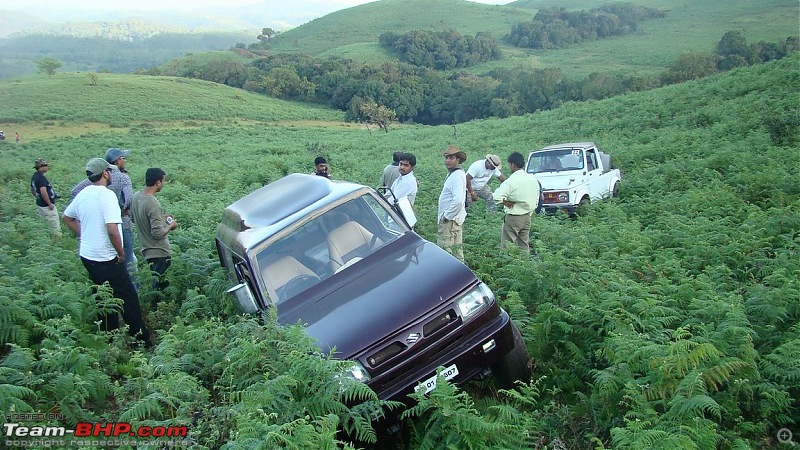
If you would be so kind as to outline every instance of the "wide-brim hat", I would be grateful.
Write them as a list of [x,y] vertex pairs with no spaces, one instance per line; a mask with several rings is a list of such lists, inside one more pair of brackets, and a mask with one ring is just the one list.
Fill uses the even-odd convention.
[[492,154],[487,154],[486,156],[486,160],[488,160],[496,169],[500,169],[501,167],[501,161],[499,157],[499,156]]
[[443,156],[455,155],[462,163],[466,161],[467,157],[465,152],[461,151],[459,147],[453,145],[449,145],[443,154]]

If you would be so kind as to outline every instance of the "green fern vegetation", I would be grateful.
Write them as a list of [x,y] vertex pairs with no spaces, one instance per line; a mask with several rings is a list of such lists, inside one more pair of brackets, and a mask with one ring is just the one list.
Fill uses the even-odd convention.
[[[0,141],[0,373],[0,413],[61,413],[65,419],[48,424],[70,426],[79,421],[129,421],[137,425],[187,425],[190,448],[446,448],[693,449],[778,448],[778,429],[800,430],[800,204],[800,144],[798,55],[662,88],[510,118],[481,120],[452,126],[401,126],[384,133],[342,124],[342,112],[280,101],[209,82],[176,78],[100,74],[94,87],[85,74],[63,73],[0,81],[0,126],[8,133],[24,127],[23,142]],[[475,209],[465,223],[466,262],[493,290],[520,327],[532,358],[533,377],[511,390],[497,390],[490,380],[455,387],[440,379],[436,390],[409,409],[377,399],[371,391],[338,376],[346,363],[318,353],[299,325],[280,329],[270,315],[261,320],[237,315],[224,291],[230,286],[220,271],[212,238],[223,208],[241,196],[290,172],[310,172],[315,155],[327,157],[334,178],[375,185],[394,149],[415,152],[420,189],[415,205],[421,235],[435,241],[436,202],[446,172],[440,154],[447,144],[457,143],[473,161],[488,153],[527,152],[551,143],[592,140],[612,153],[624,176],[620,199],[591,205],[588,214],[574,220],[562,215],[535,217],[533,237],[538,258],[497,250],[502,217]],[[62,195],[81,179],[85,162],[110,147],[132,148],[128,163],[135,189],[141,189],[147,167],[164,167],[169,180],[159,200],[182,224],[171,238],[175,253],[168,287],[153,310],[146,263],[140,259],[141,301],[158,346],[151,351],[132,351],[127,332],[98,332],[96,313],[121,307],[106,288],[93,292],[70,235],[54,241],[36,212],[28,185],[35,157],[46,157],[53,165],[47,176]],[[403,416],[401,434],[386,439],[371,426],[371,420],[387,412]],[[91,124],[105,124],[85,132],[73,132]]]

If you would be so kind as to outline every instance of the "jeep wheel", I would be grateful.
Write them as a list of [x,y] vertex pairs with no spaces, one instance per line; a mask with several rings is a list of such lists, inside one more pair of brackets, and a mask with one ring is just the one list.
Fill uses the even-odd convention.
[[580,201],[576,208],[575,213],[576,216],[586,216],[590,203],[589,197],[588,196],[584,196]]
[[614,199],[615,198],[619,197],[620,182],[618,181],[616,181],[613,186],[612,189],[611,195]]
[[514,388],[516,380],[528,381],[530,376],[529,363],[529,357],[526,345],[517,326],[512,321],[512,330],[514,341],[514,347],[511,351],[507,353],[499,363],[492,368],[496,378],[499,388],[508,389]]

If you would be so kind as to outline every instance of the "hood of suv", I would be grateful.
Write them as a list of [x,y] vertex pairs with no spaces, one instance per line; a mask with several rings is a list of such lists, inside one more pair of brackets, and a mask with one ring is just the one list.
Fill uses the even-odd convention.
[[303,323],[309,335],[315,338],[321,350],[328,352],[335,347],[336,357],[344,359],[351,358],[366,347],[376,343],[446,302],[477,282],[475,275],[462,263],[447,252],[410,231],[401,238],[278,307],[279,321],[286,324]]

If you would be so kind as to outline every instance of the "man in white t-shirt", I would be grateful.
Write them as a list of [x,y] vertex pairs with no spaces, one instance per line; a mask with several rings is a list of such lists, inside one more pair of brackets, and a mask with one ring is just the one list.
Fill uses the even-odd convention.
[[497,208],[493,199],[492,192],[488,185],[492,176],[496,176],[501,183],[507,178],[501,173],[501,160],[497,155],[487,154],[484,160],[478,160],[471,164],[466,173],[467,187],[467,206],[481,198],[486,202],[486,206],[489,211],[496,211]]
[[[111,178],[111,170],[108,162],[100,158],[93,158],[86,165],[86,176],[92,184],[80,191],[65,210],[63,219],[67,226],[80,238],[79,256],[92,282],[98,286],[108,281],[114,296],[123,300],[123,317],[131,335],[143,341],[146,347],[152,346],[148,331],[144,325],[137,292],[125,267],[126,255],[123,248],[121,211],[115,193],[107,188]],[[105,329],[109,331],[120,327],[118,313],[111,313],[101,318]]]

